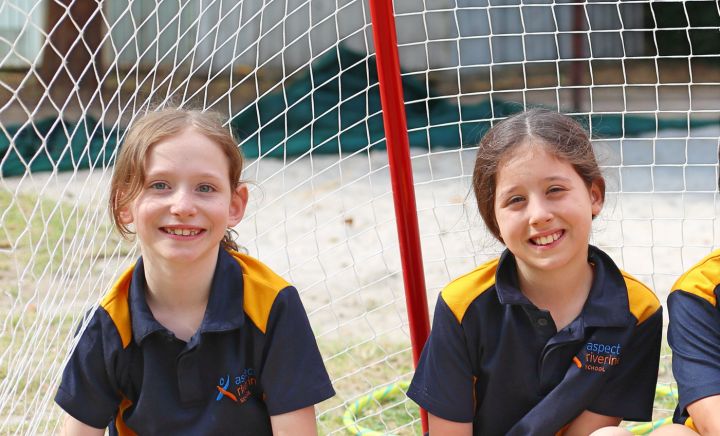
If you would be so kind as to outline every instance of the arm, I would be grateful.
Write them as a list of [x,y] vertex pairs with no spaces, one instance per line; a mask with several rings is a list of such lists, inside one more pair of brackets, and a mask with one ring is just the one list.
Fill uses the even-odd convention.
[[472,436],[473,428],[473,422],[461,423],[447,420],[428,413],[429,431],[429,435],[456,436]]
[[105,429],[99,429],[88,425],[76,419],[70,415],[66,415],[63,427],[61,431],[61,436],[101,436],[105,434]]
[[[408,397],[432,415],[457,423],[472,422],[476,412],[476,402],[474,397],[475,383],[473,372],[473,366],[463,328],[443,299],[441,294],[436,305],[431,333],[424,347],[412,381],[407,393]],[[436,435],[445,434],[437,431]]]
[[660,306],[655,312],[635,327],[631,337],[625,346],[620,365],[612,373],[593,402],[586,407],[586,412],[591,411],[598,415],[610,417],[620,417],[629,421],[651,421],[659,364],[662,333],[662,310]]
[[[118,360],[112,350],[122,350],[119,334],[113,329],[108,335],[104,335],[103,323],[112,323],[103,309],[99,308],[82,334],[64,369],[61,381],[55,396],[55,401],[67,414],[63,426],[65,435],[86,434],[82,432],[83,427],[77,424],[83,424],[89,428],[101,429],[107,427],[117,413],[120,402],[119,393],[120,387],[110,375],[115,373],[114,363]],[[106,360],[106,350],[110,350],[108,356]]]
[[687,409],[692,419],[695,426],[701,435],[713,435],[720,434],[720,414],[718,414],[718,410],[720,410],[720,395],[714,395],[694,402],[687,406]]
[[[674,422],[682,424],[689,412],[696,427],[704,434],[717,434],[720,422],[717,411],[720,406],[720,315],[717,308],[698,296],[679,290],[672,292],[668,298],[670,321],[668,328],[668,341],[673,352],[672,359],[673,373],[678,384],[679,396],[678,412],[682,416]],[[712,433],[711,429],[715,429],[716,433]]]
[[598,429],[611,426],[616,427],[621,422],[621,418],[602,415],[586,410],[570,423],[563,436],[577,436],[587,435]]
[[260,383],[264,390],[266,406],[271,417],[294,414],[303,409],[314,420],[313,406],[333,396],[334,392],[305,311],[295,288],[288,287],[277,296],[268,319],[264,360],[261,365]]
[[287,436],[291,435],[304,436],[317,436],[317,427],[314,406],[310,406],[301,409],[279,415],[275,415],[270,417],[271,424],[274,436]]

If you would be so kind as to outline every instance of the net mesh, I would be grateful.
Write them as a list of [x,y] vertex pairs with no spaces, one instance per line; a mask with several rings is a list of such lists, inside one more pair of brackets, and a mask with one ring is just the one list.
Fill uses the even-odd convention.
[[[392,434],[420,434],[417,408],[393,384],[410,379],[412,367],[390,180],[383,136],[368,4],[362,1],[311,2],[298,0],[251,2],[195,0],[84,2],[77,0],[0,0],[0,347],[0,434],[47,434],[58,430],[60,412],[52,400],[76,330],[121,270],[139,254],[136,247],[114,234],[105,209],[113,160],[128,124],[153,106],[166,103],[216,110],[228,117],[248,158],[243,177],[251,186],[249,211],[237,229],[240,245],[298,286],[338,396],[317,406],[320,434],[358,433],[362,428]],[[675,277],[720,244],[717,195],[720,80],[720,10],[716,1],[621,1],[413,0],[394,4],[428,295],[431,305],[442,286],[502,250],[485,231],[472,199],[470,182],[476,143],[489,124],[525,107],[543,105],[580,117],[591,131],[609,184],[607,205],[596,222],[591,241],[611,254],[621,267],[654,288],[663,301]],[[655,418],[667,417],[675,405],[671,395],[658,395]],[[668,349],[663,350],[660,384],[673,387]]]

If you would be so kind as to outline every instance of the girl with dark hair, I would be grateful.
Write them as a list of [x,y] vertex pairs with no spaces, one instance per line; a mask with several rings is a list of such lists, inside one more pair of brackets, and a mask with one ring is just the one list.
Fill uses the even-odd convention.
[[479,211],[490,232],[507,247],[499,259],[494,259],[450,283],[439,296],[435,310],[432,333],[425,346],[408,395],[428,411],[431,435],[450,435],[587,435],[602,427],[618,425],[622,419],[650,421],[657,377],[662,327],[662,309],[656,296],[638,281],[618,268],[608,255],[588,243],[593,219],[600,213],[604,202],[605,185],[587,133],[574,119],[551,111],[535,108],[502,121],[489,130],[480,143],[473,175],[473,185]]

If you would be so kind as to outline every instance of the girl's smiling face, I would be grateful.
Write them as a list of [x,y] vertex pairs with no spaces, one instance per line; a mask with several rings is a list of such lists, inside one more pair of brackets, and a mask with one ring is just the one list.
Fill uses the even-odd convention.
[[125,224],[134,223],[143,256],[151,259],[172,261],[182,264],[193,263],[216,256],[218,248],[227,228],[236,225],[243,216],[247,200],[247,188],[242,184],[235,188],[230,184],[228,159],[218,144],[189,127],[179,134],[162,141],[151,147],[144,162],[145,181],[139,196],[119,215]]
[[496,177],[496,185],[494,211],[502,240],[515,257],[520,271],[539,273],[558,270],[575,262],[587,262],[588,245],[593,216],[599,214],[603,204],[603,196],[601,190],[594,182],[588,187],[570,163],[552,154],[544,144],[526,142],[510,150],[501,160]]

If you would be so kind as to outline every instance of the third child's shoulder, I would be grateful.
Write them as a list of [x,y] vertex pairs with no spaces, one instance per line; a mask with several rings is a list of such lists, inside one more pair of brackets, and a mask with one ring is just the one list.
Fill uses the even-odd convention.
[[465,311],[470,304],[479,296],[494,285],[499,259],[496,258],[481,265],[468,273],[461,276],[455,279],[446,286],[441,292],[441,296],[443,300],[455,314],[459,321],[461,320]]
[[716,250],[704,258],[679,277],[670,291],[684,291],[695,295],[709,301],[715,301],[715,290],[720,284],[720,250]]
[[627,289],[629,307],[630,311],[640,323],[641,323],[661,309],[661,303],[653,291],[638,279],[626,272],[621,270],[622,275]]

